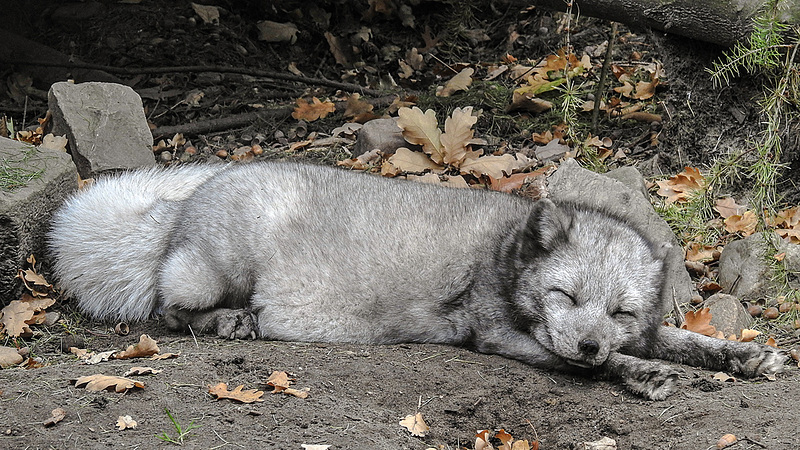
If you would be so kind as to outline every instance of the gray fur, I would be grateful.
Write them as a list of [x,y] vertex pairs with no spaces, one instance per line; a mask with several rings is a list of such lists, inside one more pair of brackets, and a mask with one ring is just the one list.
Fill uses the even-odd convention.
[[92,317],[140,321],[158,310],[172,328],[213,332],[232,339],[253,336],[279,340],[381,344],[419,342],[469,346],[481,352],[498,354],[544,368],[566,370],[584,368],[619,379],[633,391],[650,399],[662,399],[674,391],[679,371],[650,357],[739,372],[749,376],[780,372],[785,358],[769,347],[718,340],[661,326],[665,247],[652,244],[626,222],[596,210],[544,200],[534,203],[504,194],[393,181],[329,168],[283,163],[260,163],[223,168],[195,166],[176,169],[133,172],[103,180],[75,196],[56,215],[50,242],[61,284]]

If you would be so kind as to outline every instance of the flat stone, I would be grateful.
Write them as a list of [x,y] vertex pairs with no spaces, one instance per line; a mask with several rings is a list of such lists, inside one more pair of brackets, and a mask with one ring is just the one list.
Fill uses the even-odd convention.
[[398,127],[396,118],[388,118],[386,119],[375,119],[367,122],[359,129],[357,140],[352,153],[352,157],[354,158],[377,148],[384,154],[388,155],[394,153],[398,148],[402,147],[413,148],[402,136],[402,130]]
[[718,331],[722,331],[726,337],[733,335],[740,336],[741,329],[750,328],[753,320],[737,297],[722,293],[717,293],[705,300],[703,306],[709,308],[712,316],[710,324],[714,326]]
[[89,178],[101,172],[152,166],[156,164],[152,149],[152,136],[145,117],[141,99],[132,88],[120,84],[96,82],[77,84],[61,82],[52,85],[49,92],[49,107],[53,115],[53,134],[67,136],[72,156],[82,178]]

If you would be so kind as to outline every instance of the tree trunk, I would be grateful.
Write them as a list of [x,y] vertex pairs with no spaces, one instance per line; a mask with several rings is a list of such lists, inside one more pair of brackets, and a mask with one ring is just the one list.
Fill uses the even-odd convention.
[[[572,13],[620,22],[630,25],[647,27],[723,46],[730,46],[748,36],[752,26],[752,19],[765,4],[765,0],[573,0]],[[793,24],[800,23],[800,5],[798,0],[781,0],[781,20]],[[566,0],[532,0],[534,5],[548,9],[566,12]],[[529,1],[509,0],[513,4],[517,4],[521,7],[530,5]]]

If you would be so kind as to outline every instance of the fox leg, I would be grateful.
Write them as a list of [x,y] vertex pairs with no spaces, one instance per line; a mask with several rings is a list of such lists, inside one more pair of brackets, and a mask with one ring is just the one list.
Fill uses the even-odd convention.
[[654,339],[650,344],[630,353],[643,358],[656,358],[694,366],[734,372],[750,377],[762,375],[770,376],[783,371],[784,362],[788,359],[776,349],[768,346],[752,342],[739,342],[709,337],[690,331],[672,327],[660,326]]
[[162,304],[162,310],[167,326],[172,329],[185,332],[189,331],[204,334],[215,334],[223,338],[232,339],[256,338],[258,334],[257,318],[249,309],[250,284],[245,276],[240,279],[228,280],[222,272],[206,262],[202,255],[187,248],[182,249],[178,248],[169,253],[163,264],[159,279],[159,288]]

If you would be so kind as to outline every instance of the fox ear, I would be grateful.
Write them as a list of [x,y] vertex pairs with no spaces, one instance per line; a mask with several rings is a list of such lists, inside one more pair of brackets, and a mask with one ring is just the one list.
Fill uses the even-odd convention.
[[523,258],[532,258],[538,255],[552,251],[556,246],[569,240],[569,232],[572,226],[572,220],[570,215],[566,214],[564,210],[546,198],[537,201],[528,218],[523,230],[521,248]]

